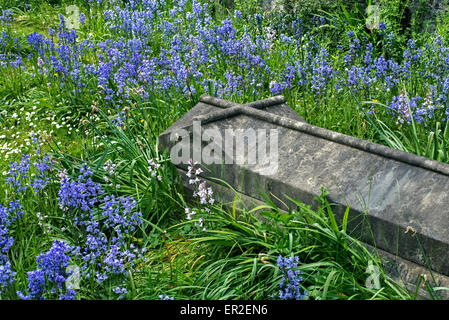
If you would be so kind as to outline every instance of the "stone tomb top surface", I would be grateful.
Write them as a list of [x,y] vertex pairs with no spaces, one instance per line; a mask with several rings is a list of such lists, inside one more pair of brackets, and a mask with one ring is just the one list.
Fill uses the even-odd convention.
[[[366,242],[388,252],[423,266],[427,258],[433,270],[449,276],[449,165],[307,124],[287,105],[283,97],[279,96],[243,105],[236,104],[209,96],[202,96],[196,106],[160,136],[160,149],[170,148],[174,143],[169,136],[181,129],[187,130],[191,137],[193,133],[193,120],[201,121],[201,130],[212,128],[219,130],[249,128],[277,129],[278,133],[278,168],[274,173],[258,165],[210,164],[203,174],[203,178],[217,177],[227,182],[239,192],[254,199],[261,200],[260,189],[274,194],[273,201],[278,204],[289,203],[284,194],[308,204],[316,205],[314,198],[320,194],[322,186],[329,192],[328,199],[333,204],[336,215],[341,218],[348,204],[350,208],[349,232]],[[414,228],[415,236],[407,231],[408,227]],[[187,166],[180,163],[179,170],[185,170]],[[424,251],[419,248],[418,237]],[[246,156],[256,150],[248,150]],[[370,229],[365,228],[368,222]]]

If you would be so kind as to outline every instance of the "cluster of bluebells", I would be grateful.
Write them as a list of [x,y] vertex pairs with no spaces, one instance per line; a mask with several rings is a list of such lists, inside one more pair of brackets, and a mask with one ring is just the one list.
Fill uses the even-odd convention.
[[[195,0],[181,0],[171,8],[165,8],[161,1],[142,1],[139,6],[134,2],[126,3],[124,7],[117,6],[103,11],[106,24],[115,38],[96,43],[89,40],[79,41],[75,31],[67,29],[62,17],[58,31],[50,30],[48,38],[36,33],[28,35],[28,42],[33,50],[29,58],[37,60],[38,73],[47,75],[49,87],[55,85],[70,88],[75,93],[83,93],[88,89],[92,76],[96,79],[99,91],[103,95],[106,105],[112,100],[117,104],[128,98],[132,90],[138,88],[142,97],[147,97],[151,91],[171,95],[175,92],[183,94],[187,97],[205,91],[220,96],[241,93],[246,90],[252,90],[255,84],[257,93],[261,94],[265,75],[268,71],[265,60],[258,52],[262,43],[256,44],[249,33],[239,37],[231,19],[225,20],[220,26],[216,26],[208,13],[207,4],[201,4]],[[161,33],[163,42],[159,55],[155,54],[147,45],[147,38],[155,33]],[[221,65],[233,65],[235,70],[228,70],[219,75],[214,72]],[[88,62],[92,52],[96,52],[99,61],[94,64]],[[161,10],[170,10],[170,15],[165,18],[161,18]],[[114,121],[120,126],[123,119],[119,115]],[[235,73],[244,69],[244,73]],[[181,16],[186,16],[187,22]]]
[[[334,22],[319,18],[314,19],[312,25],[306,27],[299,18],[288,25],[282,16],[276,25],[268,26],[263,15],[257,14],[247,17],[253,26],[245,26],[245,14],[236,10],[233,15],[220,22],[215,22],[210,15],[208,4],[195,0],[181,0],[170,4],[157,0],[141,0],[137,1],[127,1],[121,5],[113,1],[103,3],[103,18],[111,37],[102,41],[80,40],[76,31],[67,28],[62,15],[58,29],[49,29],[49,37],[34,32],[26,38],[32,52],[27,57],[36,67],[36,74],[45,78],[49,87],[65,88],[75,94],[99,94],[106,106],[116,106],[118,113],[113,122],[119,127],[123,127],[125,116],[119,108],[131,100],[131,93],[138,93],[139,98],[146,99],[153,94],[168,97],[184,96],[189,99],[202,93],[206,93],[220,97],[248,94],[256,99],[268,94],[283,94],[295,89],[302,95],[310,95],[318,103],[325,101],[330,93],[338,95],[348,89],[369,97],[378,96],[385,92],[400,93],[400,86],[420,82],[423,88],[432,88],[433,102],[443,107],[443,121],[449,116],[447,103],[449,95],[449,48],[442,37],[436,35],[434,41],[419,47],[414,40],[408,41],[400,62],[377,51],[368,39],[353,31],[347,31],[345,44],[338,47],[343,59],[338,59],[316,40],[317,25]],[[426,93],[410,92],[411,96],[424,94],[417,98],[417,122],[425,122],[436,114],[428,108],[422,108]],[[376,32],[388,50],[395,36],[382,21]],[[5,56],[1,63],[24,68],[20,55],[11,59]],[[160,35],[157,48],[148,47],[148,40],[156,34]],[[8,36],[4,33],[0,38],[0,49]],[[86,24],[86,17],[83,12],[80,16],[81,24]],[[3,11],[3,20],[7,20],[10,14]],[[407,115],[398,115],[406,122]]]
[[[21,299],[73,299],[76,295],[74,291],[65,287],[68,274],[64,271],[73,256],[79,261],[83,278],[93,277],[100,283],[112,277],[123,279],[133,267],[136,260],[143,256],[145,249],[138,248],[131,242],[130,238],[142,223],[142,214],[136,210],[138,203],[131,197],[106,195],[100,184],[94,181],[93,172],[88,165],[83,165],[80,169],[78,177],[74,180],[69,177],[67,170],[62,170],[55,176],[60,184],[57,198],[64,217],[76,226],[73,236],[77,241],[76,246],[70,246],[62,242],[54,242],[52,247],[49,251],[38,256],[36,270],[29,272],[27,293],[18,292]],[[37,178],[43,186],[53,181],[48,174],[53,168],[48,157],[38,157],[36,161],[31,161],[31,156],[25,155],[20,162],[12,162],[7,177],[7,181],[11,188],[17,192],[24,193],[31,185],[36,190]],[[0,206],[0,293],[12,283],[15,275],[7,255],[14,242],[10,231],[11,224],[23,215],[24,211],[19,200],[11,200],[7,206]],[[39,225],[43,228],[45,233],[49,232],[44,224],[47,215],[37,212],[37,216]],[[114,174],[115,167],[111,162],[107,162],[104,169],[110,174]],[[120,298],[126,293],[122,288],[116,291]],[[37,153],[41,152],[38,146]]]
[[409,98],[409,96],[403,89],[399,96],[394,96],[391,102],[386,103],[388,107],[387,112],[396,117],[396,124],[400,126],[411,123],[413,121],[427,126],[427,122],[432,119],[437,108],[441,108],[441,105],[435,105],[435,100],[432,96],[432,93],[430,92],[423,98],[417,95],[413,98]]
[[117,115],[112,121],[112,123],[117,129],[124,128],[126,119],[126,113],[123,111],[118,111]]
[[[68,211],[71,209],[79,209],[83,212],[91,212],[98,202],[98,197],[104,193],[100,184],[93,181],[92,178],[93,172],[85,163],[80,169],[80,174],[75,182],[67,177],[63,178],[60,189],[58,193],[58,199],[60,208],[64,211]],[[81,215],[81,219],[86,216]],[[76,219],[74,223],[78,223]]]
[[6,178],[6,182],[12,189],[18,193],[25,192],[28,187],[28,179],[30,175],[30,170],[31,166],[30,155],[24,153],[20,162],[15,161],[10,163],[7,177]]
[[115,230],[118,239],[123,241],[124,233],[135,232],[136,227],[142,223],[141,216],[143,215],[139,212],[135,212],[132,210],[136,207],[136,203],[133,198],[127,197],[122,196],[117,198],[113,195],[107,195],[102,199],[103,205],[102,211],[102,215],[104,219],[102,222],[105,227]]
[[128,292],[126,288],[124,287],[116,286],[118,287],[113,288],[113,292],[117,294],[120,300],[121,299],[128,293]]
[[16,200],[17,201],[11,200],[8,206],[4,206],[0,205],[0,298],[2,293],[2,292],[6,290],[14,281],[15,272],[11,268],[11,264],[8,257],[9,252],[14,243],[14,239],[11,234],[11,228],[12,223],[23,216],[24,212],[21,206],[20,201]]
[[50,250],[41,254],[36,257],[37,267],[35,270],[28,272],[28,281],[27,294],[20,291],[17,292],[18,296],[24,300],[38,299],[39,300],[55,299],[64,300],[74,300],[76,297],[76,292],[71,288],[67,288],[66,283],[70,275],[66,270],[70,263],[71,259],[71,255],[73,251],[73,247],[62,241],[54,240],[50,249]]
[[35,32],[27,36],[27,41],[32,50],[28,57],[29,60],[34,61],[39,75],[45,75],[48,87],[55,85],[59,87],[68,88],[75,94],[81,94],[86,87],[85,79],[88,79],[89,75],[97,68],[83,60],[90,53],[94,52],[96,49],[95,45],[89,40],[77,41],[78,35],[74,30],[67,29],[64,19],[61,15],[58,30],[49,29],[49,38]]
[[11,264],[8,258],[8,252],[14,243],[14,239],[11,235],[14,229],[14,225],[15,221],[21,218],[25,213],[20,200],[19,200],[30,187],[33,189],[36,195],[45,188],[50,182],[50,174],[53,168],[53,164],[49,156],[42,154],[37,138],[33,137],[33,143],[37,145],[35,155],[23,154],[21,161],[10,162],[9,169],[6,173],[6,183],[12,191],[13,198],[4,206],[0,204],[0,293],[11,285],[14,280],[15,273],[11,268]]
[[[50,155],[43,155],[42,158],[37,158],[33,163],[34,171],[34,175],[31,181],[31,185],[35,193],[38,193],[44,189],[50,182],[50,175],[53,169],[54,164],[53,163]],[[41,152],[39,150],[38,154]]]
[[404,91],[403,90],[399,96],[394,96],[392,102],[388,104],[389,109],[397,114],[397,124],[404,124],[402,123],[407,122],[411,121],[411,109],[417,105],[412,106],[411,102],[408,98]]
[[[106,195],[100,184],[93,181],[93,171],[85,164],[80,170],[80,174],[76,180],[72,181],[66,174],[62,175],[61,187],[58,194],[59,203],[68,218],[73,219],[74,223],[82,232],[83,238],[78,248],[78,254],[82,261],[81,269],[85,278],[95,277],[97,282],[101,283],[112,276],[124,276],[134,265],[134,261],[145,253],[145,248],[141,249],[129,242],[130,235],[142,224],[142,214],[135,210],[138,203],[131,197],[117,197],[113,195]],[[109,172],[113,172],[113,166],[109,163],[105,167]],[[95,266],[95,275],[90,272],[90,266]],[[120,291],[120,297],[125,293]]]
[[277,259],[277,265],[280,270],[282,274],[282,278],[280,283],[279,298],[283,300],[302,300],[308,295],[308,291],[302,290],[300,284],[303,280],[301,275],[302,271],[298,270],[299,259],[297,256],[291,257],[284,257],[280,254]]
[[[414,40],[408,41],[400,63],[384,55],[375,52],[373,44],[364,39],[357,36],[355,32],[349,31],[347,35],[348,47],[339,46],[343,54],[342,64],[332,58],[315,41],[313,35],[308,34],[308,41],[302,44],[300,52],[293,55],[285,65],[282,72],[277,74],[278,80],[271,80],[269,87],[273,94],[279,94],[297,88],[304,94],[311,91],[316,99],[325,98],[328,91],[335,89],[337,94],[348,89],[367,96],[383,96],[382,92],[390,93],[403,91],[409,87],[413,89],[385,101],[389,107],[389,113],[396,117],[398,125],[409,123],[413,120],[426,126],[429,121],[434,118],[438,109],[443,109],[441,120],[446,121],[448,117],[449,71],[449,48],[441,37],[436,35],[435,40],[419,48]],[[394,34],[386,32],[386,25],[382,23],[378,33],[386,42],[390,41]],[[418,87],[412,83],[421,83]],[[410,100],[404,97],[411,96]],[[418,95],[424,91],[423,96]]]
[[37,194],[45,188],[50,182],[51,175],[54,165],[50,156],[42,153],[37,138],[33,137],[33,143],[37,145],[36,149],[37,153],[33,156],[34,160],[32,158],[30,154],[23,154],[21,161],[14,161],[10,162],[9,169],[7,173],[6,182],[17,194],[23,194],[31,186],[35,194]]
[[7,25],[11,23],[14,19],[13,15],[14,15],[13,11],[11,9],[1,10],[0,21],[1,24],[5,24]]

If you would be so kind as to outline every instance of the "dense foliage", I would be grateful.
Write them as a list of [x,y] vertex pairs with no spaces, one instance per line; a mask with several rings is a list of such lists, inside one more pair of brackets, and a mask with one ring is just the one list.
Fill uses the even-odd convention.
[[[108,1],[79,1],[77,9],[64,11],[70,3],[19,2],[4,1],[0,17],[0,168],[3,190],[0,196],[0,298],[5,299],[242,299],[411,299],[413,295],[385,275],[381,259],[345,232],[345,226],[337,226],[324,194],[316,200],[321,204],[315,212],[300,202],[286,214],[269,202],[255,209],[241,209],[224,207],[214,199],[213,190],[197,177],[202,169],[192,162],[187,175],[196,190],[192,201],[187,202],[180,180],[166,153],[157,150],[157,136],[196,103],[204,93],[240,102],[252,101],[279,94],[285,95],[289,104],[310,123],[447,162],[447,122],[449,115],[449,49],[444,21],[438,25],[437,32],[419,37],[398,34],[395,17],[388,17],[373,29],[366,29],[361,11],[348,12],[343,4],[334,14],[325,13],[311,17],[279,12],[265,13],[252,2],[235,1],[232,11],[206,1],[188,0],[150,0]],[[365,286],[367,266],[375,263],[381,270],[382,289]],[[258,211],[270,222],[265,224],[253,214]],[[439,295],[429,286],[432,298]]]

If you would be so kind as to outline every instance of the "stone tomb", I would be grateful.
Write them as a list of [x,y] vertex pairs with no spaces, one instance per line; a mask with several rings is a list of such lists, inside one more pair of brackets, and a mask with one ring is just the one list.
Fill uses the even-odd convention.
[[[391,267],[389,273],[409,286],[415,285],[423,273],[431,277],[425,266],[427,259],[440,286],[449,286],[449,191],[449,165],[314,126],[307,123],[287,105],[282,95],[242,105],[204,95],[197,105],[159,136],[160,149],[186,148],[191,153],[183,154],[184,159],[174,161],[183,179],[185,187],[191,187],[184,178],[187,167],[186,161],[189,157],[199,161],[204,171],[200,176],[213,186],[216,199],[228,203],[233,202],[234,194],[224,185],[211,177],[220,178],[234,188],[246,203],[260,204],[263,199],[260,190],[271,193],[272,199],[281,209],[290,203],[284,194],[316,207],[314,198],[320,194],[323,186],[329,193],[328,198],[338,219],[342,218],[345,208],[350,205],[348,233],[366,242],[369,247],[375,246]],[[245,138],[247,143],[244,149],[238,149],[235,140],[230,151],[226,147],[226,131],[236,133],[245,129],[254,129],[258,138],[256,145],[252,144],[249,137]],[[223,150],[220,161],[213,163],[201,152],[218,142]],[[202,141],[194,136],[199,133],[220,132],[225,141],[214,140]],[[256,156],[256,163],[250,161],[259,151],[260,144],[268,149],[264,164]],[[265,130],[266,134],[259,137],[257,133]]]

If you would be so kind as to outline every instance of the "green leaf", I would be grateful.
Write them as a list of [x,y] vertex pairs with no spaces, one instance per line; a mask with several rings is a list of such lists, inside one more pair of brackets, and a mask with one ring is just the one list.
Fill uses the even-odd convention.
[[326,200],[326,207],[329,218],[331,225],[332,229],[336,232],[339,233],[340,231],[337,224],[335,217],[331,208],[328,202]]
[[349,204],[348,204],[343,217],[342,226],[342,231],[346,232],[347,230],[347,225],[349,213],[349,208],[350,210]]

